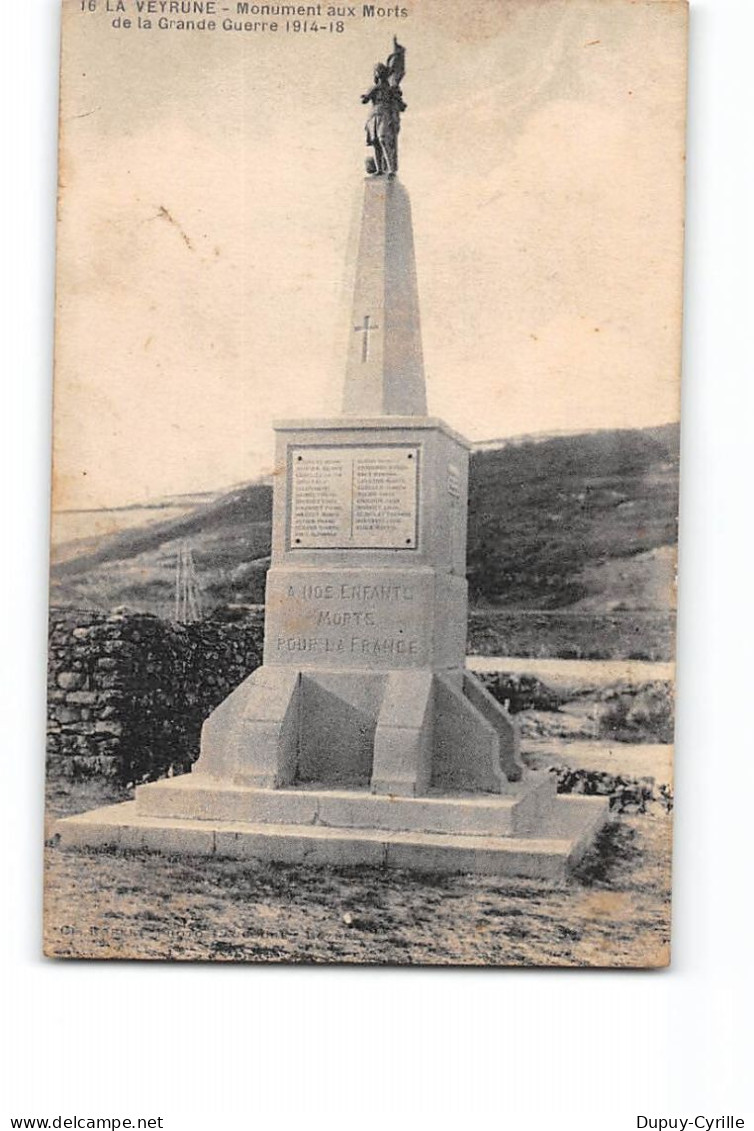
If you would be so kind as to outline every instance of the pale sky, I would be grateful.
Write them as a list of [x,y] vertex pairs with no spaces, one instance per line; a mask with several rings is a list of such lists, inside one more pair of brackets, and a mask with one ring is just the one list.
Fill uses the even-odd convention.
[[[440,0],[407,2],[408,19],[351,19],[342,35],[114,30],[109,13],[81,13],[79,0],[66,0],[64,24],[55,414],[55,508],[119,505],[245,481],[271,469],[273,418],[336,414],[345,366],[345,331],[350,321],[345,264],[352,210],[362,186],[364,109],[359,98],[396,34],[407,49],[400,176],[412,198],[429,410],[474,440],[559,429],[644,426],[678,419],[680,330],[686,11],[676,0],[479,0],[461,5]],[[123,0],[135,23],[137,0]]]

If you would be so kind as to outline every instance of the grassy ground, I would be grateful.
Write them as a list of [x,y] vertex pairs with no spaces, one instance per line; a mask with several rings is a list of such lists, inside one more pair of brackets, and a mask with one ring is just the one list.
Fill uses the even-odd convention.
[[[51,957],[204,960],[415,965],[576,966],[642,967],[666,965],[669,954],[671,821],[667,815],[620,817],[606,829],[567,887],[554,888],[538,882],[487,877],[417,875],[395,871],[329,869],[241,863],[222,859],[170,858],[145,853],[69,852],[48,848],[45,905],[45,953]],[[85,783],[53,787],[49,801],[49,818],[122,798],[122,792]]]

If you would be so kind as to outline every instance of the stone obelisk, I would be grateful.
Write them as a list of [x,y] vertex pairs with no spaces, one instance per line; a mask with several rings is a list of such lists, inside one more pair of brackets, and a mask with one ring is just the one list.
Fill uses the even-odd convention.
[[407,193],[398,180],[375,176],[365,180],[353,294],[353,317],[351,321],[342,413],[351,416],[426,416],[427,408],[410,200]]
[[469,444],[427,411],[411,213],[407,190],[395,179],[404,53],[397,43],[387,65],[377,65],[374,87],[363,98],[373,106],[366,132],[375,154],[363,193],[341,416],[277,422],[271,565],[267,576],[264,661],[206,720],[193,774],[140,787],[135,802],[59,822],[60,836],[69,843],[116,843],[254,858],[560,876],[607,814],[604,800],[556,798],[553,778],[523,769],[516,730],[508,714],[465,667],[467,620],[466,545]]

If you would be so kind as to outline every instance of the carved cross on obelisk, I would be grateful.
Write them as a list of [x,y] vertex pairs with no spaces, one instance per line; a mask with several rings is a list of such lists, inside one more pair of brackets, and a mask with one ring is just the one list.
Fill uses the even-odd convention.
[[354,327],[355,332],[363,333],[361,360],[363,364],[368,360],[369,354],[369,333],[380,328],[379,326],[371,323],[371,316],[365,313],[363,325]]

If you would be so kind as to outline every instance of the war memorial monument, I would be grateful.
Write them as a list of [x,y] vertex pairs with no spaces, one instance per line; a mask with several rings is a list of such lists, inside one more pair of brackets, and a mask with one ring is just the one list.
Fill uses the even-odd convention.
[[553,775],[524,768],[514,722],[465,666],[467,622],[466,543],[469,444],[442,421],[427,414],[410,201],[396,173],[406,51],[396,42],[388,61],[376,67],[373,85],[361,100],[370,107],[365,136],[372,151],[364,184],[341,416],[277,422],[271,559],[266,586],[264,661],[206,720],[193,773],[139,786],[134,800],[61,820],[56,827],[62,847],[101,846],[319,865],[361,865],[562,879],[607,818],[607,799],[557,794]]

